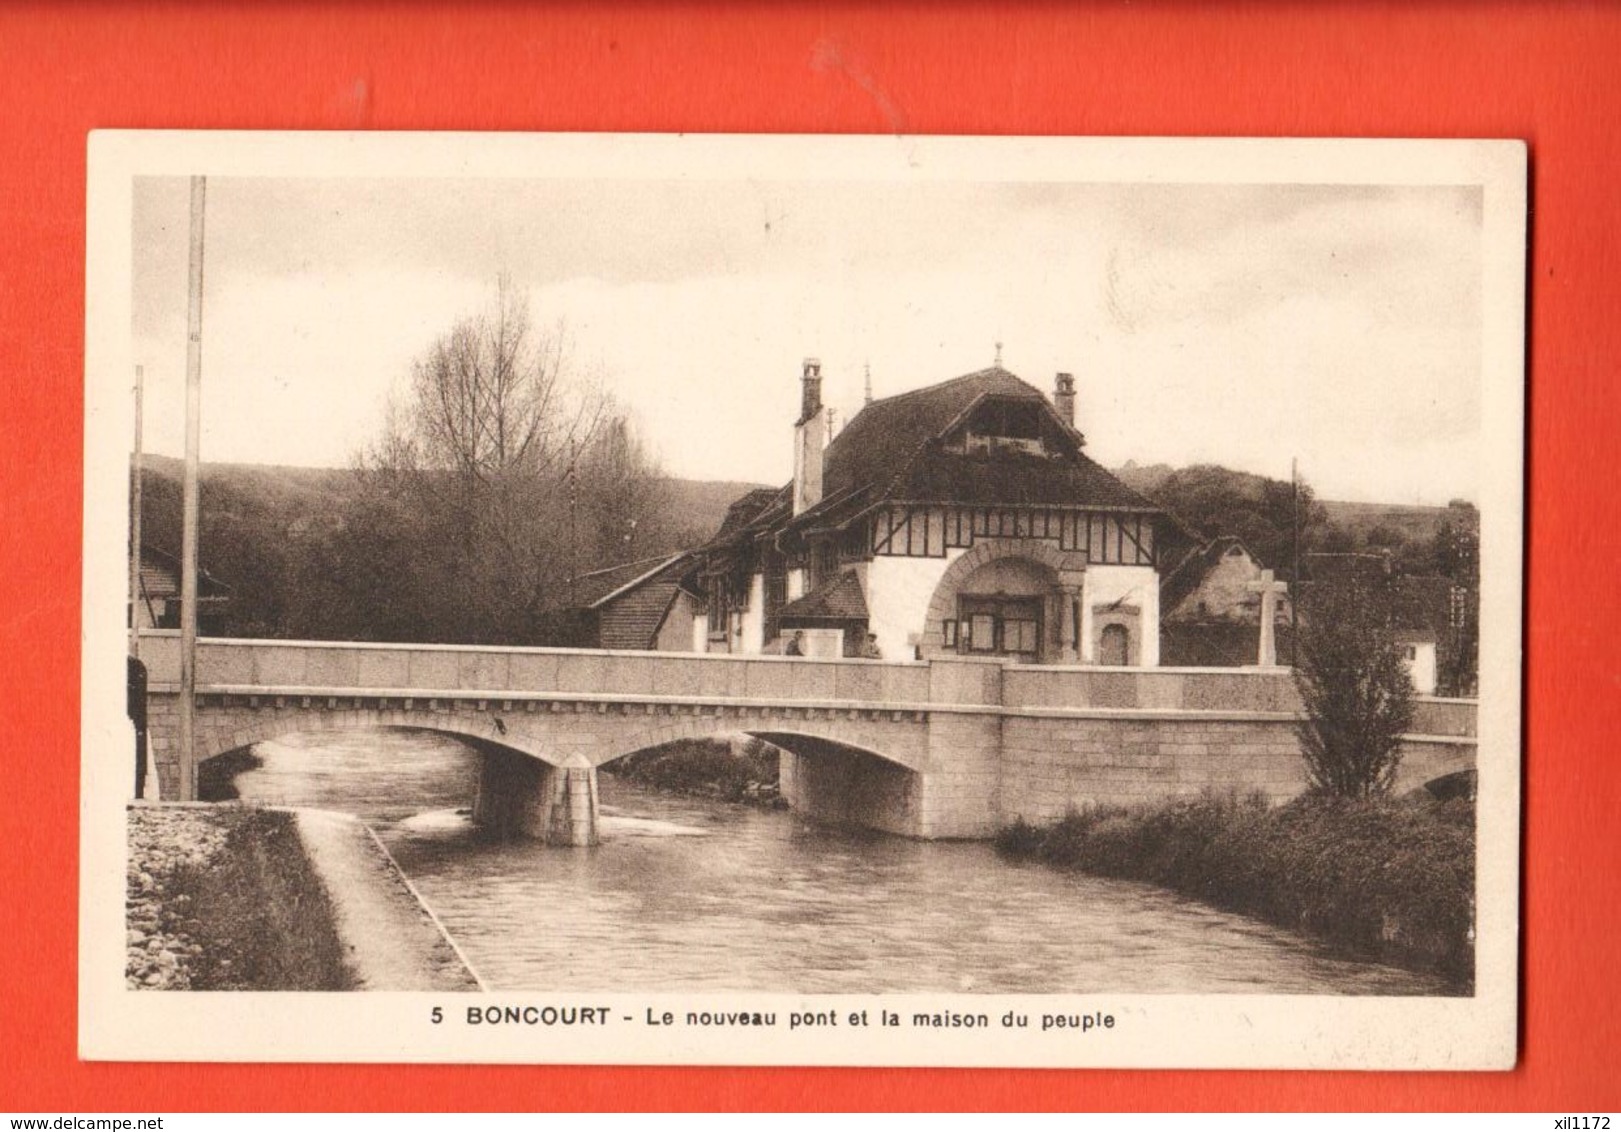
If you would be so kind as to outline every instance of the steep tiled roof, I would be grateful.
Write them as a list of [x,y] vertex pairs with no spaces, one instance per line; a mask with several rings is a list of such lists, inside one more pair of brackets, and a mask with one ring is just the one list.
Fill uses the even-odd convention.
[[854,571],[846,570],[800,598],[784,605],[778,613],[779,620],[867,620],[868,611],[858,577]]
[[1010,449],[973,453],[946,452],[939,438],[985,397],[1024,402],[1052,412],[1042,392],[998,365],[921,389],[872,402],[863,408],[823,451],[823,502],[796,517],[791,515],[792,487],[753,490],[734,503],[720,529],[704,549],[719,550],[749,535],[782,525],[801,530],[836,527],[883,499],[989,505],[1027,504],[1074,505],[1162,513],[1163,509],[1131,489],[1080,451],[1081,435],[1051,416],[1053,434],[1073,439],[1073,446],[1058,455],[1039,455]]
[[791,484],[783,487],[753,489],[730,505],[720,528],[705,546],[705,550],[717,548],[735,541],[751,530],[757,529],[791,503]]
[[678,556],[661,555],[655,557],[640,559],[581,574],[573,582],[573,600],[575,605],[581,607],[594,607],[610,595],[671,562]]
[[622,573],[634,567],[638,571],[588,604],[597,614],[597,646],[606,649],[644,650],[655,647],[658,632],[680,588],[683,574],[691,568],[690,556],[684,552],[657,559],[632,563],[599,573]]
[[[181,588],[181,564],[177,556],[149,543],[142,543],[140,576],[143,595],[149,598],[179,597]],[[198,591],[200,600],[223,599],[232,593],[230,586],[214,577],[199,564],[198,573]]]
[[916,501],[949,501],[970,504],[1073,504],[1158,512],[1157,506],[1129,488],[1086,456],[1076,453],[1073,462],[1014,451],[970,455],[949,453],[928,445],[891,487],[891,497]]
[[[1162,611],[1171,611],[1196,589],[1209,571],[1218,564],[1233,546],[1245,546],[1237,536],[1228,535],[1215,538],[1202,546],[1196,546],[1161,580],[1160,607]],[[1259,565],[1263,565],[1251,552],[1250,557]]]
[[926,388],[873,402],[858,413],[828,447],[824,457],[824,488],[827,496],[873,487],[879,496],[896,499],[987,504],[1077,504],[1156,511],[1160,508],[1130,489],[1079,451],[1080,436],[1069,430],[1076,443],[1075,451],[1056,457],[1009,451],[971,454],[947,453],[936,440],[983,398],[1011,399],[1049,408],[1046,398],[1035,388],[998,365]]
[[658,631],[678,591],[678,584],[674,579],[654,581],[635,587],[600,607],[598,615],[598,647],[606,649],[644,650],[655,647]]
[[991,394],[1044,401],[1039,391],[1000,367],[992,367],[925,388],[871,402],[863,408],[831,442],[824,453],[824,492],[829,495],[870,484],[888,486],[904,471],[925,442],[939,435],[981,397]]

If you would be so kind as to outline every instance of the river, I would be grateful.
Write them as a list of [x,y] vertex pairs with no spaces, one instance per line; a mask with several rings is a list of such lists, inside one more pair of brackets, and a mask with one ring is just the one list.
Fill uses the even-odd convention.
[[253,748],[259,764],[231,779],[243,799],[345,811],[369,821],[492,990],[572,990],[864,992],[1446,994],[1445,986],[1428,976],[1341,956],[1316,941],[1144,885],[1092,877],[1004,859],[983,843],[924,842],[817,826],[788,813],[666,795],[600,774],[601,845],[585,851],[480,839],[467,816],[477,781],[477,753],[452,738],[425,732],[383,731],[294,735]]

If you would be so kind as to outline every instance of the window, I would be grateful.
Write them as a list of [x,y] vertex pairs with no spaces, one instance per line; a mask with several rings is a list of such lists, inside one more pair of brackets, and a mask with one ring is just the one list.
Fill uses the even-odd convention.
[[1014,653],[1035,653],[1038,647],[1037,636],[1037,623],[1033,620],[1018,620],[1010,619],[1003,622],[1003,651]]
[[968,619],[968,646],[973,652],[992,652],[996,650],[995,618],[989,614],[976,614]]
[[[1028,661],[1040,656],[1042,635],[1042,599],[1038,597],[981,594],[977,595],[959,595],[958,619],[955,623],[956,647],[959,652],[1019,657]],[[947,646],[951,647],[952,636],[946,635]],[[945,628],[947,634],[954,631],[950,628]]]
[[1410,662],[1416,661],[1418,652],[1416,645],[1409,645],[1404,647],[1404,652],[1406,659]]
[[945,619],[942,624],[943,641],[945,647],[954,649],[958,647],[958,621],[954,619]]

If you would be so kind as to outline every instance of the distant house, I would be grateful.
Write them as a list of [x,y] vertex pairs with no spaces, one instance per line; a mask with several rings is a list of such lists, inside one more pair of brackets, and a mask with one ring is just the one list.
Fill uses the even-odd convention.
[[[1254,665],[1258,657],[1260,595],[1249,587],[1260,579],[1264,567],[1235,536],[1216,538],[1190,553],[1168,574],[1161,589],[1162,624],[1162,663],[1169,666],[1219,667]],[[1463,647],[1455,641],[1459,591],[1447,578],[1432,576],[1393,576],[1388,553],[1308,553],[1303,561],[1304,587],[1353,576],[1389,584],[1393,598],[1391,632],[1420,694],[1435,694],[1441,685],[1441,662],[1448,647]],[[1277,602],[1276,638],[1279,664],[1292,663],[1293,650],[1291,597],[1283,596]]]
[[1158,664],[1160,657],[1160,569],[1188,540],[1176,521],[1084,455],[1085,438],[1074,425],[1074,379],[1059,373],[1051,400],[1000,365],[866,405],[830,443],[821,395],[821,364],[807,358],[801,376],[801,410],[795,425],[794,479],[780,488],[755,490],[735,501],[713,539],[693,552],[690,567],[639,582],[607,604],[624,603],[638,587],[669,587],[692,600],[693,650],[747,654],[780,651],[796,630],[847,656],[871,633],[887,660],[950,654],[1010,658],[1029,663]]
[[[1193,549],[1166,574],[1161,586],[1161,663],[1167,666],[1196,667],[1230,667],[1257,665],[1261,595],[1253,586],[1261,580],[1264,567],[1237,536],[1221,536]],[[1292,653],[1290,598],[1285,594],[1274,603],[1279,663],[1289,663]]]
[[688,580],[694,568],[691,555],[684,552],[622,565],[581,576],[579,583],[601,595],[587,598],[583,603],[590,616],[590,646],[605,649],[632,650],[693,651],[699,639],[695,634],[695,615],[701,603]]
[[[129,615],[132,624],[138,629],[179,629],[181,621],[181,566],[177,557],[148,543],[142,543],[139,575],[139,585]],[[221,630],[221,620],[230,598],[230,587],[199,568],[198,577],[198,630],[201,635],[215,635]]]
[[1312,583],[1357,576],[1388,582],[1392,589],[1391,631],[1420,695],[1435,695],[1441,686],[1441,662],[1446,652],[1465,646],[1457,631],[1462,627],[1456,616],[1464,592],[1447,578],[1429,575],[1393,575],[1389,553],[1313,553],[1306,556],[1305,567]]

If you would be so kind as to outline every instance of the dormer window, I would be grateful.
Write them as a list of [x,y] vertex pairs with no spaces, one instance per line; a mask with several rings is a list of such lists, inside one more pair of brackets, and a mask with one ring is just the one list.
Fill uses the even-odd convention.
[[1050,452],[1046,434],[1053,431],[1044,404],[1021,399],[989,398],[976,408],[954,437],[948,441],[947,447],[968,454],[988,454],[1011,451],[1041,456]]

